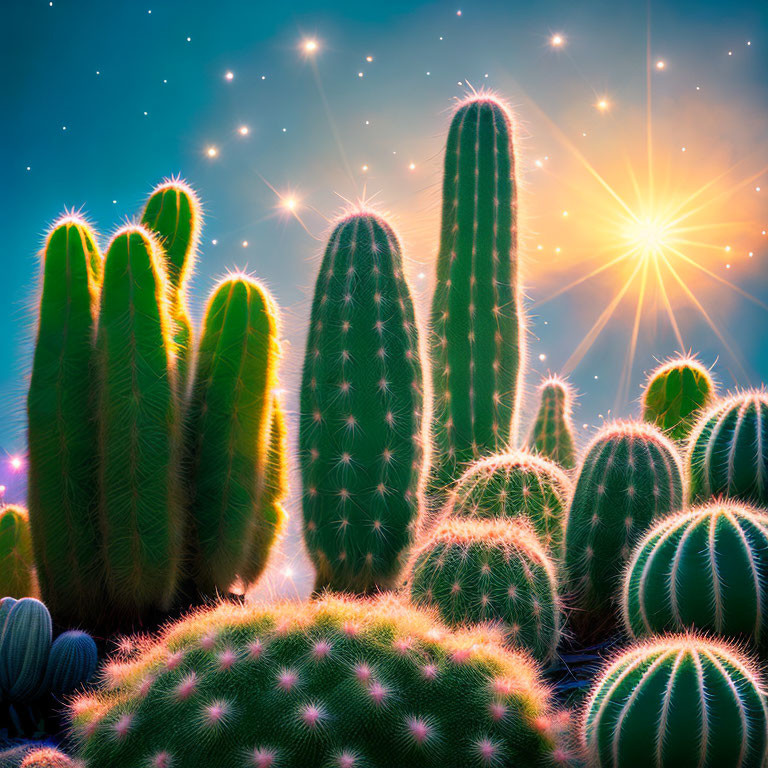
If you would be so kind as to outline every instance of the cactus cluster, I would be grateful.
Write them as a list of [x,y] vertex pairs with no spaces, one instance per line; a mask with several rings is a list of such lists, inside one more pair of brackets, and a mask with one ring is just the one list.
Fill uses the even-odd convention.
[[576,466],[576,452],[572,419],[572,408],[573,394],[567,382],[556,376],[550,376],[543,381],[539,387],[540,397],[540,405],[528,438],[529,449],[557,463],[565,469],[569,470]]
[[28,514],[25,508],[15,505],[0,506],[0,597],[6,596],[16,598],[33,596],[36,590],[36,582],[34,570],[31,538]]

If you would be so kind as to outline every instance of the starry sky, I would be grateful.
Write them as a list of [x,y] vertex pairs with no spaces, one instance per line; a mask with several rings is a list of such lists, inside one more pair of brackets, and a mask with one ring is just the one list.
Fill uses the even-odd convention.
[[[489,89],[505,100],[514,114],[520,205],[520,262],[528,311],[529,393],[547,371],[567,373],[579,394],[575,415],[582,444],[605,419],[636,414],[641,384],[652,365],[683,348],[697,353],[725,390],[768,381],[765,329],[768,316],[768,196],[768,5],[761,1],[661,0],[648,4],[625,0],[483,0],[387,3],[224,0],[4,0],[0,5],[3,111],[0,127],[0,224],[4,233],[0,287],[0,483],[9,501],[24,497],[24,396],[32,349],[39,268],[38,252],[47,228],[65,208],[82,209],[106,242],[113,229],[138,213],[153,184],[179,173],[199,192],[206,213],[202,244],[190,296],[191,312],[198,322],[207,291],[228,269],[243,268],[266,281],[282,308],[285,355],[281,372],[287,407],[294,412],[307,316],[317,264],[330,223],[348,204],[365,200],[390,217],[403,240],[413,290],[423,317],[431,299],[439,222],[442,152],[452,107],[472,89]],[[279,567],[300,558],[293,528]],[[290,508],[295,523],[300,515],[294,491]],[[536,405],[531,395],[523,420]]]

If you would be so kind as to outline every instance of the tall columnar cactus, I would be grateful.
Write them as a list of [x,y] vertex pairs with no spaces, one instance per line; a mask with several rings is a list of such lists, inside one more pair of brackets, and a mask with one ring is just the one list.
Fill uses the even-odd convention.
[[511,525],[505,520],[481,520],[445,518],[429,536],[415,548],[408,576],[411,598],[417,605],[434,606],[447,625],[458,626],[494,621],[502,622],[508,642],[531,653],[537,660],[548,661],[553,657],[560,635],[560,611],[555,568],[533,532],[525,524]]
[[173,337],[176,349],[178,384],[182,393],[186,385],[193,340],[193,331],[186,305],[185,286],[193,270],[202,217],[200,204],[196,194],[186,183],[178,179],[165,180],[154,189],[145,207],[142,217],[142,223],[157,235],[163,248],[168,285],[170,313],[174,326]]
[[464,464],[487,454],[501,452],[514,439],[523,355],[522,314],[517,265],[517,202],[511,118],[505,106],[493,97],[482,95],[465,100],[456,110],[450,126],[445,155],[441,236],[431,320],[434,402],[432,486],[437,495],[461,473]]
[[0,596],[19,598],[32,596],[35,588],[34,579],[32,546],[28,515],[24,508],[14,505],[0,506]]
[[573,395],[570,387],[565,380],[552,376],[543,381],[539,388],[540,394],[540,407],[528,438],[528,448],[555,462],[566,469],[572,469],[576,462],[576,452],[573,432],[572,413],[572,405]]
[[561,555],[565,513],[572,490],[571,482],[562,470],[552,462],[524,451],[513,451],[508,453],[482,459],[472,464],[460,478],[449,498],[445,513],[449,516],[480,518],[526,518],[532,525],[544,546],[556,557]]
[[204,595],[225,592],[245,565],[251,542],[274,530],[273,522],[265,516],[259,506],[269,441],[269,419],[279,351],[277,308],[268,291],[256,281],[244,275],[234,275],[221,282],[211,296],[206,311],[187,417],[188,463],[190,494],[192,549],[196,584]]
[[643,419],[656,425],[672,439],[681,441],[687,439],[701,413],[711,402],[715,394],[715,385],[708,371],[695,359],[688,357],[679,357],[671,360],[661,365],[651,373],[643,395]]
[[525,658],[504,650],[493,631],[451,633],[433,622],[433,617],[388,598],[375,602],[327,597],[307,603],[260,607],[225,604],[171,626],[136,659],[107,666],[105,689],[73,701],[74,732],[87,768],[165,766],[203,767],[248,765],[263,768],[325,766],[382,768],[518,766],[529,768],[570,762],[558,742],[567,723],[549,709],[548,692],[540,683],[535,666]]
[[44,604],[33,598],[22,598],[12,604],[5,617],[0,633],[0,694],[4,700],[12,702],[21,702],[31,699],[39,689],[44,677],[51,647],[52,631],[52,623],[50,614]]
[[683,483],[681,463],[672,444],[654,426],[632,422],[609,425],[600,432],[586,452],[572,499],[566,524],[564,569],[565,585],[573,609],[572,622],[581,638],[594,637],[614,626],[615,618],[612,601],[616,597],[624,567],[636,542],[656,519],[683,508]]
[[303,484],[304,536],[317,572],[316,587],[363,593],[392,586],[406,557],[417,507],[417,485],[422,457],[421,440],[422,389],[417,327],[397,236],[385,221],[375,214],[362,212],[343,217],[332,232],[317,279],[304,365],[301,393],[299,438]]
[[764,686],[758,672],[733,649],[691,636],[669,636],[648,644],[641,644],[624,653],[601,675],[594,688],[586,710],[582,734],[587,748],[589,768],[764,768],[767,758],[768,713],[763,697]]
[[37,572],[42,596],[59,621],[81,621],[102,603],[98,529],[95,508],[96,497],[97,435],[93,353],[93,339],[103,262],[92,229],[80,217],[69,215],[59,220],[50,233],[45,244],[37,337],[27,402],[29,466],[28,501]]
[[768,514],[730,503],[717,503],[664,519],[654,527],[637,547],[625,576],[622,595],[622,613],[626,627],[635,637],[694,629],[749,642],[761,648],[768,646],[768,585],[763,577],[768,570]]
[[763,391],[747,391],[720,401],[702,416],[690,438],[687,465],[691,503],[704,502],[711,498],[728,497],[768,508],[768,394]]
[[99,513],[103,539],[104,575],[113,609],[126,619],[152,607],[167,607],[175,590],[179,567],[182,524],[178,487],[178,422],[172,342],[161,250],[154,239],[143,227],[127,226],[114,235],[106,256],[96,346],[100,387],[98,408],[99,426]]

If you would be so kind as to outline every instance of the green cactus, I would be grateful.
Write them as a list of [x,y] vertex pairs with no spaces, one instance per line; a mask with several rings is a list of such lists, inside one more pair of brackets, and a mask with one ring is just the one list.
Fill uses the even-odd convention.
[[549,692],[541,684],[535,667],[527,658],[504,650],[493,631],[451,633],[432,622],[434,617],[386,597],[377,602],[325,597],[315,601],[262,607],[225,604],[171,626],[135,659],[106,666],[104,690],[75,699],[72,705],[74,732],[87,768],[165,766],[201,767],[250,765],[259,768],[304,768],[324,766],[383,768],[513,765],[525,768],[570,763],[560,741],[568,723],[549,709]]
[[44,604],[33,598],[22,598],[14,603],[6,614],[0,637],[0,693],[3,698],[11,702],[23,702],[33,698],[39,689],[44,677],[51,647],[52,623],[50,613]]
[[432,487],[438,497],[463,469],[463,465],[482,456],[503,451],[515,438],[524,338],[521,303],[517,272],[517,203],[511,116],[503,104],[489,95],[467,98],[455,111],[450,127],[445,155],[441,233],[436,284],[431,317],[434,403]]
[[576,464],[576,454],[572,416],[572,404],[573,396],[571,388],[565,380],[555,376],[550,376],[542,382],[539,388],[540,394],[540,407],[528,438],[528,447],[533,451],[557,463],[565,469],[572,469]]
[[705,502],[713,498],[726,497],[754,504],[763,508],[768,507],[768,394],[763,391],[746,391],[720,401],[702,416],[690,438],[687,463],[690,503]]
[[417,328],[397,237],[385,221],[373,213],[359,212],[343,217],[334,228],[317,279],[306,351],[301,392],[299,439],[304,490],[303,505],[305,543],[317,570],[316,588],[364,593],[393,586],[406,557],[417,509],[417,485],[422,457],[421,440],[422,390]]
[[173,336],[176,352],[176,368],[180,392],[185,392],[193,340],[193,331],[186,305],[185,287],[193,271],[202,218],[200,203],[194,190],[180,179],[166,180],[155,188],[147,202],[142,217],[142,224],[157,235],[162,245],[165,258],[171,318],[174,324]]
[[658,519],[683,508],[683,482],[681,464],[672,443],[650,424],[628,422],[609,425],[600,432],[587,450],[578,478],[568,514],[565,533],[564,582],[572,609],[572,625],[582,639],[596,637],[614,627],[616,618],[612,602],[619,588],[624,567],[638,538]]
[[689,636],[670,636],[630,649],[618,657],[596,682],[586,710],[582,731],[590,768],[747,768],[764,768],[767,758],[768,713],[763,697],[764,686],[758,672],[732,648]]
[[0,596],[7,596],[17,598],[33,596],[35,589],[32,546],[28,515],[24,508],[14,505],[0,506]]
[[268,291],[255,280],[240,274],[223,280],[212,294],[207,307],[187,416],[188,456],[192,549],[197,587],[206,596],[226,591],[244,566],[252,540],[264,537],[263,529],[275,530],[271,520],[262,514],[259,504],[269,440],[269,417],[279,354],[277,309]]
[[44,747],[31,750],[26,754],[20,765],[20,768],[76,768],[77,764],[69,757],[57,749],[50,747]]
[[98,662],[97,647],[91,636],[84,632],[76,630],[71,630],[63,633],[54,640],[51,646],[44,679],[41,688],[41,693],[48,693],[58,698],[70,694],[83,684],[89,681],[95,671]]
[[29,466],[28,501],[37,575],[42,596],[60,622],[81,621],[103,603],[96,504],[97,433],[94,379],[93,338],[103,264],[93,231],[79,216],[67,215],[55,224],[45,243],[37,338],[27,402]]
[[679,357],[662,364],[651,373],[643,395],[643,420],[656,425],[671,439],[682,441],[687,439],[702,411],[709,405],[715,394],[715,385],[708,371],[695,359],[688,357]]
[[106,256],[96,347],[100,386],[99,399],[99,508],[103,545],[105,579],[114,612],[128,622],[148,608],[167,608],[175,590],[179,566],[182,523],[178,486],[178,421],[173,362],[162,255],[152,236],[143,227],[127,226],[114,235]]
[[503,623],[506,639],[512,645],[529,652],[538,660],[547,662],[552,659],[559,640],[561,623],[555,568],[528,525],[510,524],[505,520],[485,520],[445,518],[429,536],[414,549],[408,579],[411,598],[417,605],[436,607],[443,621],[452,626],[498,621]]
[[530,522],[546,549],[557,558],[561,556],[565,513],[572,490],[571,482],[562,470],[552,462],[524,451],[512,452],[482,459],[472,464],[460,478],[449,498],[444,514],[452,516],[480,518],[525,518]]

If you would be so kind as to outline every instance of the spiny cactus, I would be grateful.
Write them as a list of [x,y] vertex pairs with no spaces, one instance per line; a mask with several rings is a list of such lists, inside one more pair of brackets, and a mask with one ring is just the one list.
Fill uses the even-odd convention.
[[32,596],[35,589],[33,563],[32,545],[27,511],[23,508],[15,505],[0,506],[0,596],[7,596],[17,598]]
[[524,451],[512,451],[508,453],[482,459],[472,464],[460,478],[449,498],[445,514],[451,516],[482,518],[526,518],[531,524],[545,547],[556,557],[561,555],[565,512],[572,489],[570,480],[558,466],[547,460]]
[[560,635],[560,610],[555,569],[533,532],[524,524],[510,524],[504,520],[479,520],[444,518],[432,534],[415,548],[408,576],[411,599],[418,605],[434,606],[447,624],[457,626],[493,621],[502,621],[508,642],[531,653],[538,660],[549,661],[554,654]]
[[765,767],[768,726],[768,713],[763,697],[763,682],[752,665],[731,648],[691,636],[671,636],[627,650],[602,674],[596,683],[587,707],[582,733],[588,752],[588,763],[591,768],[756,768]]
[[99,557],[98,523],[95,515],[97,451],[97,433],[94,381],[93,341],[99,289],[102,276],[102,261],[93,231],[79,216],[67,215],[55,224],[46,241],[43,260],[43,275],[36,345],[27,402],[29,466],[28,501],[37,573],[42,596],[59,621],[80,620],[91,613],[102,602]]
[[76,768],[77,764],[65,754],[54,748],[38,748],[28,752],[20,764],[20,768]]
[[417,330],[398,239],[387,223],[377,215],[363,211],[344,216],[334,228],[317,279],[302,379],[299,436],[303,485],[304,536],[317,572],[316,587],[363,593],[392,586],[406,557],[417,507],[416,493],[422,455],[421,442],[422,389]]
[[182,528],[177,477],[178,467],[178,423],[173,356],[162,254],[153,237],[143,227],[127,226],[116,233],[106,255],[96,347],[100,387],[98,408],[99,422],[99,510],[103,544],[105,580],[114,610],[127,618],[141,613],[146,607],[167,607],[174,592],[178,571]]
[[71,630],[63,633],[54,640],[51,646],[44,679],[41,688],[41,692],[49,693],[57,698],[71,693],[82,684],[88,682],[95,670],[98,662],[97,647],[92,637],[83,631]]
[[269,420],[272,392],[276,379],[278,352],[278,327],[277,309],[268,291],[256,281],[244,275],[234,275],[221,282],[209,299],[199,348],[187,419],[188,451],[192,545],[197,587],[206,595],[227,590],[245,564],[251,541],[265,537],[263,528],[274,533],[273,522],[263,515],[259,505],[269,439]]
[[104,690],[78,698],[72,705],[74,732],[87,768],[107,765],[134,768],[177,765],[186,768],[247,764],[259,768],[326,766],[361,768],[516,765],[521,768],[568,763],[568,756],[556,741],[567,724],[549,708],[548,691],[540,683],[536,669],[527,659],[502,649],[498,636],[489,630],[452,633],[435,624],[432,615],[401,604],[389,596],[376,602],[325,597],[308,603],[259,607],[224,604],[171,626],[136,658],[106,666]]
[[622,597],[622,611],[625,625],[635,637],[689,629],[696,629],[750,642],[762,648],[768,643],[768,587],[763,576],[768,570],[768,515],[734,503],[716,503],[662,520],[651,530],[637,547],[625,576]]
[[683,507],[683,482],[681,464],[674,447],[654,426],[632,422],[609,425],[598,434],[586,452],[571,502],[566,523],[564,568],[565,586],[573,609],[572,624],[582,638],[595,637],[615,626],[615,617],[612,602],[617,593],[624,567],[636,542],[655,520]]
[[678,357],[661,365],[650,374],[643,396],[643,419],[658,426],[670,438],[681,441],[687,439],[703,409],[709,405],[715,394],[715,385],[709,372],[695,359],[688,357]]
[[432,486],[438,495],[463,470],[463,465],[484,455],[500,452],[514,439],[523,355],[522,313],[517,274],[517,203],[511,116],[505,106],[492,96],[480,94],[461,103],[452,118],[445,154],[441,232],[436,284],[431,317],[434,402]]
[[576,452],[573,433],[572,414],[572,404],[573,396],[571,388],[565,380],[555,376],[550,376],[542,382],[539,388],[540,394],[540,407],[528,438],[528,447],[533,451],[555,462],[566,469],[572,469],[576,463]]
[[755,504],[761,507],[768,507],[768,394],[763,391],[747,391],[732,396],[717,403],[701,417],[690,439],[687,463],[691,504],[723,496]]
[[185,286],[193,270],[202,217],[200,204],[196,194],[187,184],[179,179],[171,179],[163,182],[154,189],[146,204],[142,217],[142,223],[159,237],[164,253],[171,316],[174,326],[173,336],[177,358],[176,369],[180,392],[185,391],[193,338],[192,324],[186,307]]

